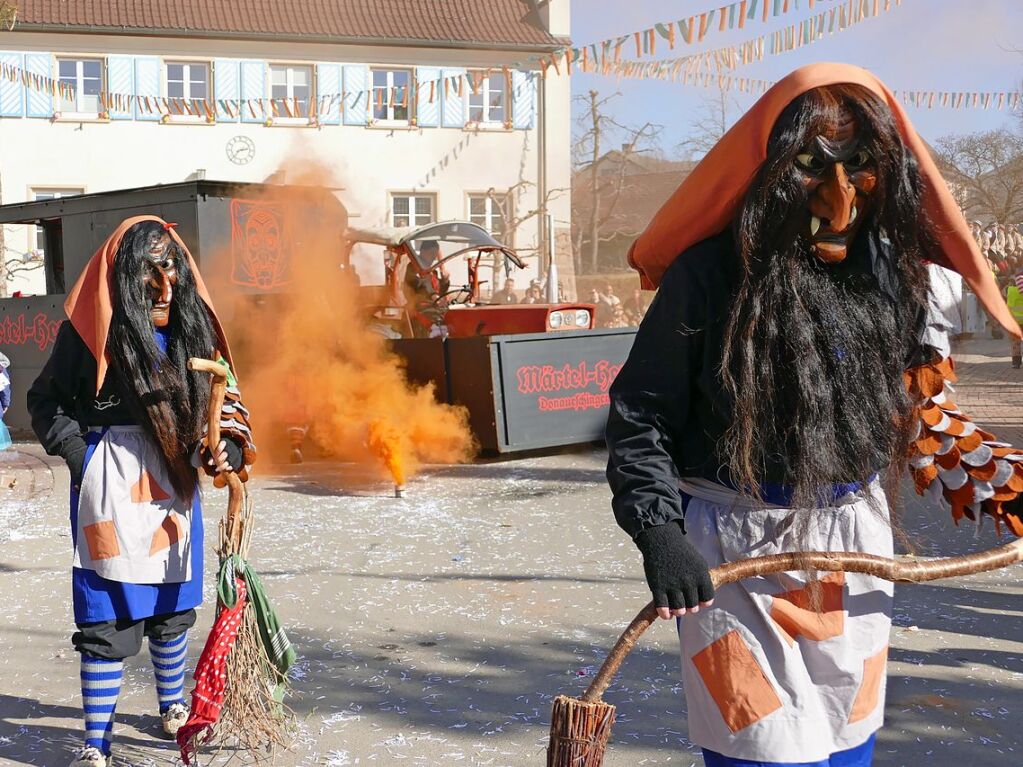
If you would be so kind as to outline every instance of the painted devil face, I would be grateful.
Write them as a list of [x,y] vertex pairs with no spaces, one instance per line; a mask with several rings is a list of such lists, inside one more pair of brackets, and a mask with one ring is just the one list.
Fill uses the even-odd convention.
[[146,254],[143,277],[146,295],[148,300],[151,318],[155,327],[166,327],[169,320],[174,288],[178,279],[176,255],[171,247],[171,238],[165,234]]
[[862,145],[860,128],[853,114],[848,109],[841,109],[834,122],[809,142],[795,158],[795,164],[807,192],[807,235],[817,256],[826,263],[838,263],[846,258],[849,248],[869,211],[877,180],[876,163],[869,150]]
[[268,212],[255,210],[249,218],[246,224],[245,234],[246,248],[251,270],[257,283],[262,287],[270,287],[276,278],[277,264],[280,246],[280,234],[278,220]]

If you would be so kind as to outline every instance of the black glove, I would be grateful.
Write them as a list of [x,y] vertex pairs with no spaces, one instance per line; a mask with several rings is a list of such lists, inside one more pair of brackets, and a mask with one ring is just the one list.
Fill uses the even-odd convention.
[[680,522],[671,522],[643,530],[634,540],[643,555],[645,577],[653,595],[655,607],[666,607],[671,609],[692,608],[713,598],[714,590],[707,563],[693,544],[688,541]]
[[72,488],[79,489],[82,481],[87,447],[85,440],[78,435],[67,439],[61,444],[60,455],[65,461],[70,473]]
[[[238,472],[244,467],[243,452],[241,446],[232,438],[225,435],[221,438],[225,445],[224,452],[227,452],[227,462],[232,472]],[[207,463],[213,457],[209,449],[206,445],[202,444],[199,450],[202,468],[209,473],[216,473],[216,466],[211,466]]]

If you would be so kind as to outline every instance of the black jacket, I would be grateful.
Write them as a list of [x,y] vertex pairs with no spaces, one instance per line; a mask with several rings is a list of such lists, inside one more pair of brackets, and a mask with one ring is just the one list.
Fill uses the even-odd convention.
[[63,456],[68,447],[80,440],[89,427],[138,424],[138,420],[130,411],[122,394],[120,379],[113,368],[109,368],[100,392],[96,394],[95,387],[97,370],[95,358],[69,321],[64,321],[60,327],[49,359],[28,392],[27,402],[33,430],[48,454]]
[[680,476],[717,477],[721,463],[716,456],[716,444],[730,422],[731,404],[722,392],[717,372],[732,298],[740,279],[740,270],[729,233],[699,243],[675,260],[665,273],[659,289],[638,330],[630,355],[610,390],[610,409],[606,432],[609,459],[607,475],[613,494],[613,507],[617,523],[633,537],[646,528],[683,518],[678,482]]
[[[682,498],[677,485],[681,476],[701,477],[730,486],[728,472],[717,452],[718,443],[731,422],[732,402],[722,389],[719,373],[725,333],[735,294],[741,282],[741,266],[730,230],[694,245],[675,260],[665,273],[659,290],[639,328],[629,357],[610,390],[610,409],[606,432],[609,459],[607,477],[613,493],[613,508],[618,524],[633,537],[647,528],[683,518]],[[879,290],[890,291],[882,265],[890,260],[878,256],[884,246],[875,236],[858,237],[848,260],[848,268],[869,270],[878,281]],[[935,354],[922,343],[907,351],[906,368],[920,365]],[[781,463],[765,467],[765,483],[784,484],[784,472]],[[916,323],[921,338],[928,318],[923,315],[902,320]]]

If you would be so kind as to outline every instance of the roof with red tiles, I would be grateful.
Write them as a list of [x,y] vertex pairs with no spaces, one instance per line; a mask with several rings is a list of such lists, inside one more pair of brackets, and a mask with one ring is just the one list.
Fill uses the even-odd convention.
[[255,39],[299,39],[312,42],[395,43],[404,42],[446,47],[487,47],[550,50],[566,45],[568,41],[548,32],[536,7],[539,0],[294,0],[290,3],[271,0],[16,0],[18,19],[16,30],[224,37]]

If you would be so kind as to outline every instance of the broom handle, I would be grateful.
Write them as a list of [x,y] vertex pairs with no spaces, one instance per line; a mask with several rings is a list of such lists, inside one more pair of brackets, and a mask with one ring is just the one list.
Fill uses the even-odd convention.
[[[905,562],[869,554],[849,552],[828,552],[786,553],[747,559],[725,564],[709,570],[715,588],[751,577],[796,570],[837,571],[863,573],[894,582],[916,583],[989,571],[1023,561],[1023,537],[1010,543],[982,552],[955,557]],[[649,626],[657,620],[656,609],[652,601],[639,612],[619,638],[581,699],[588,703],[599,702],[626,657]]]
[[[221,440],[220,422],[227,384],[228,369],[225,365],[203,358],[189,358],[188,367],[192,371],[211,374],[212,379],[208,415],[207,444],[212,456]],[[243,493],[242,483],[236,472],[220,472],[228,487],[228,509],[226,518],[228,538],[230,544],[228,553],[240,553],[242,532],[240,522]]]

